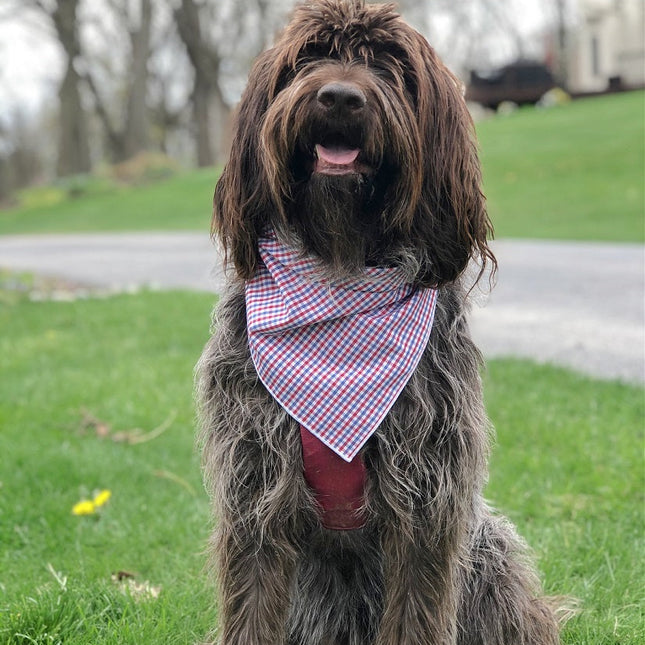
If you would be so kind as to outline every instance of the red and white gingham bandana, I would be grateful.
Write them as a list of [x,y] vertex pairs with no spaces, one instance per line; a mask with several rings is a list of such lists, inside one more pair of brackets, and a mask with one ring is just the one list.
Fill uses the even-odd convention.
[[258,242],[263,264],[246,286],[247,325],[251,357],[261,380],[271,394],[290,415],[346,461],[350,462],[378,427],[396,400],[418,364],[429,339],[433,321],[437,292],[432,289],[414,289],[395,268],[366,268],[364,276],[354,281],[331,283],[322,277],[319,263],[312,257],[303,257],[295,249],[282,245],[271,231]]

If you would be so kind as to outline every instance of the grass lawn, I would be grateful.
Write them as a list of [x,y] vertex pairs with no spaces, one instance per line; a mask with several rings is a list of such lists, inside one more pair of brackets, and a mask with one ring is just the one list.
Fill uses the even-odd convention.
[[[497,237],[527,237],[618,241],[644,241],[644,92],[632,93],[582,100],[551,110],[523,109],[509,116],[490,119],[478,125],[486,190]],[[90,231],[209,229],[212,195],[217,173],[214,168],[180,174],[169,180],[141,187],[110,187],[99,181],[80,182],[85,191],[72,199],[56,188],[46,187],[26,191],[22,207],[0,211],[0,234]],[[78,188],[79,182],[66,181],[66,185]]]
[[217,173],[214,167],[176,174],[169,179],[143,185],[128,185],[118,186],[101,181],[91,181],[85,182],[86,192],[71,198],[55,187],[41,187],[27,190],[24,197],[25,205],[19,208],[0,210],[0,234],[19,233],[52,233],[160,230],[209,230],[212,211],[212,199]]
[[484,186],[497,237],[523,237],[615,241],[643,241],[645,237],[645,92],[631,93],[587,99],[549,110],[523,109],[506,117],[500,117],[480,123],[478,129],[484,175]]
[[[201,487],[198,459],[193,450],[192,370],[207,336],[212,298],[201,293],[147,293],[68,303],[37,303],[21,300],[0,306],[0,519],[0,645],[187,644],[206,633],[215,618],[211,590],[202,570],[208,527],[208,503]],[[579,597],[583,611],[565,628],[564,642],[573,645],[626,645],[645,641],[640,593],[642,589],[642,446],[643,389],[595,381],[560,370],[520,361],[494,361],[485,375],[488,409],[499,433],[487,495],[497,507],[509,514],[536,551],[548,592]],[[75,516],[70,512],[75,503],[101,489],[111,489],[112,499],[95,515]],[[126,594],[110,577],[115,571],[130,572],[136,585]]]
[[[202,294],[176,293],[161,295],[151,294],[72,303],[20,303],[0,309],[0,427],[0,644],[56,643],[133,645],[171,643],[186,645],[205,633],[213,617],[211,594],[202,572],[208,524],[208,504],[202,488],[198,460],[193,450],[192,368],[207,337],[212,299]],[[117,571],[132,572],[138,584],[162,588],[158,599],[147,598],[146,593],[125,595],[110,578]],[[110,489],[113,496],[98,516],[73,516],[71,507],[101,489]],[[131,445],[119,434],[139,428],[144,433],[170,425],[158,438]],[[83,422],[87,413],[110,427]]]

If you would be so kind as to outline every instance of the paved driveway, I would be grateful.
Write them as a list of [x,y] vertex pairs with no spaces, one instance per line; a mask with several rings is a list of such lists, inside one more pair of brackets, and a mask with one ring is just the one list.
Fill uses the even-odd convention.
[[522,356],[566,366],[597,376],[643,383],[645,377],[645,247],[641,245],[616,245],[601,243],[539,242],[502,240],[493,244],[500,266],[498,283],[487,299],[482,299],[483,307],[474,307],[471,322],[473,334],[487,356]]
[[[477,292],[471,318],[473,334],[486,356],[521,356],[568,366],[592,375],[642,383],[645,379],[645,247],[641,245],[501,240],[493,244],[500,266],[497,284],[489,297]],[[206,234],[187,232],[83,235],[0,236],[0,266],[69,278],[79,282],[120,290],[143,285],[161,288],[184,288],[217,292],[222,288],[223,277],[216,252]]]
[[140,233],[0,236],[0,267],[30,271],[47,275],[63,277],[86,284],[121,291],[140,286],[149,286],[155,288],[183,288],[208,291],[217,291],[221,288],[223,279],[215,249],[208,235],[190,232],[170,233]]

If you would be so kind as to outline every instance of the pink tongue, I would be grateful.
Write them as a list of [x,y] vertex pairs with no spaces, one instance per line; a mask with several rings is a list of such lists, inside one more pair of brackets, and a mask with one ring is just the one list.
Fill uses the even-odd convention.
[[319,144],[316,144],[316,151],[319,159],[334,165],[348,165],[354,162],[360,153],[360,149],[349,149],[340,147],[332,148],[326,148]]

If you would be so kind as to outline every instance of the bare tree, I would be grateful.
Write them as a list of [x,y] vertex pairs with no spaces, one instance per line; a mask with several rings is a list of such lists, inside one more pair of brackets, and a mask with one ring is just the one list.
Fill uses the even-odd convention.
[[[124,131],[124,157],[128,158],[140,151],[147,149],[149,142],[149,121],[146,101],[148,78],[148,61],[151,51],[152,7],[152,0],[140,0],[140,15],[138,23],[130,17],[131,27],[128,31],[130,42],[132,60],[127,97],[126,115]],[[126,3],[127,14],[131,14],[132,2]]]
[[[179,34],[184,44],[194,72],[192,103],[198,166],[210,166],[225,156],[226,142],[224,136],[225,126],[230,110],[224,99],[220,86],[220,68],[221,58],[216,46],[208,37],[202,25],[209,20],[206,14],[208,7],[203,2],[200,6],[193,0],[182,0],[174,13]],[[212,123],[216,124],[215,128],[210,127]]]
[[58,148],[56,171],[59,176],[88,172],[91,168],[91,163],[88,139],[88,119],[82,100],[80,86],[81,78],[78,69],[81,53],[79,33],[78,8],[81,0],[15,0],[5,3],[3,16],[18,16],[27,21],[36,16],[44,18],[46,31],[54,37],[65,55],[65,71],[58,87],[59,112],[58,125]]
[[0,208],[4,203],[8,202],[13,190],[15,182],[14,181],[11,159],[13,148],[12,142],[10,139],[7,126],[0,121]]
[[400,0],[399,5],[402,15],[422,32],[454,71],[461,73],[474,68],[486,67],[503,59],[522,58],[526,52],[525,43],[519,27],[522,16],[517,15],[513,0],[436,0],[430,2],[424,0]]
[[[110,33],[107,27],[99,24],[100,18],[94,17],[94,26],[98,29],[104,44],[109,48],[103,55],[85,52],[84,78],[87,82],[93,96],[95,108],[105,130],[112,159],[117,162],[129,158],[150,147],[150,113],[147,103],[149,80],[150,76],[148,63],[152,52],[152,25],[154,14],[152,0],[106,0],[107,6],[116,22],[117,37],[122,39],[129,63],[122,65],[122,75],[114,84],[114,72],[110,58],[114,51],[114,35]],[[106,78],[112,78],[112,83],[107,82]]]
[[[81,172],[88,172],[91,168],[88,136],[87,117],[82,103],[79,85],[80,77],[75,65],[81,55],[77,17],[78,0],[58,0],[53,6],[50,14],[60,43],[64,50],[67,58],[66,70],[58,93],[60,104],[59,127],[59,152],[57,166],[57,175],[62,176]],[[36,4],[45,10],[44,4],[36,0]]]
[[286,13],[293,4],[294,0],[189,0],[179,0],[174,12],[179,34],[183,42],[194,73],[192,96],[193,123],[199,166],[209,165],[225,158],[228,146],[228,126],[232,104],[236,101],[240,80],[245,78],[253,60],[271,41],[278,25],[282,25]]
[[[190,134],[192,119],[189,115],[191,107],[191,85],[189,81],[191,66],[185,55],[185,49],[178,35],[174,20],[169,20],[163,31],[155,39],[165,44],[161,47],[153,46],[153,53],[149,65],[149,83],[148,102],[151,125],[151,144],[169,156],[176,155],[188,159],[192,159],[192,144],[193,138]],[[190,155],[182,154],[186,148],[190,148]]]
[[27,114],[17,108],[1,116],[5,117],[0,122],[0,204],[9,200],[13,191],[28,185],[42,178],[44,173],[44,163],[47,157],[53,150],[43,142],[50,128],[52,120],[50,110],[44,110],[37,114]]

